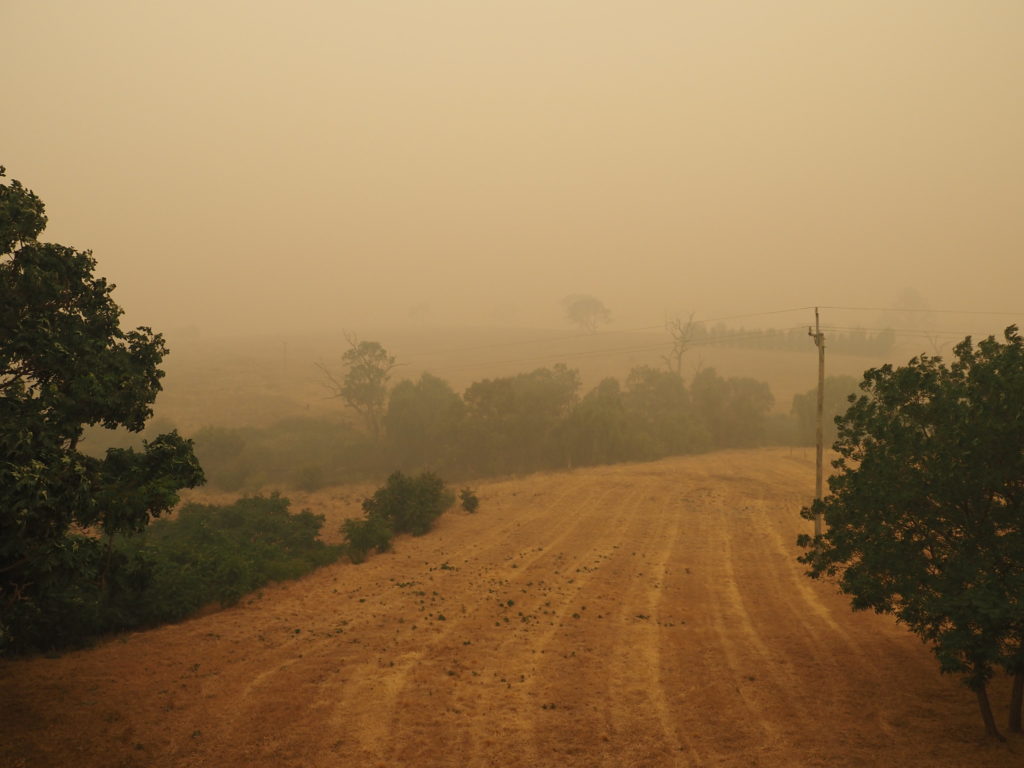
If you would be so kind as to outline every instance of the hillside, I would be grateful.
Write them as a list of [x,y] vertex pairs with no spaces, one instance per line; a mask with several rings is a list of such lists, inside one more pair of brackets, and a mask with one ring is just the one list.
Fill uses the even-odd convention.
[[[489,766],[1006,766],[1024,760],[1021,738],[999,745],[985,741],[973,696],[954,679],[940,676],[928,649],[887,617],[852,613],[831,586],[803,578],[793,542],[805,525],[797,511],[814,490],[812,450],[738,451],[489,482],[479,485],[480,513],[448,512],[430,536],[398,539],[394,554],[372,556],[363,566],[337,565],[183,624],[126,636],[63,657],[0,662],[0,765],[7,766]],[[352,490],[330,489],[295,500],[329,514],[330,529],[358,506]],[[993,700],[1002,716],[1010,687],[1001,678],[992,685]]]

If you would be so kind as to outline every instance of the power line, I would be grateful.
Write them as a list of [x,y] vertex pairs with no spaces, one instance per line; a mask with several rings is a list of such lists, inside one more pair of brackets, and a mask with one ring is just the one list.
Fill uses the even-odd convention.
[[[526,358],[507,359],[495,361],[483,361],[476,363],[443,367],[444,372],[467,370],[485,367],[517,364],[515,365],[549,362],[556,362],[617,354],[625,354],[643,352],[666,352],[672,349],[672,342],[663,342],[653,345],[631,346],[572,352],[554,353]],[[762,332],[743,332],[691,341],[691,346],[704,346],[753,339],[763,338]],[[803,325],[782,329],[786,331],[802,329]]]
[[[405,360],[418,358],[521,347],[529,345],[539,346],[590,339],[611,337],[664,329],[664,324],[600,331],[593,333],[576,333],[548,338],[523,339],[436,350],[418,350],[402,355]],[[470,370],[493,366],[520,365],[583,359],[610,355],[649,352],[668,352],[672,347],[670,341],[654,344],[636,345],[569,352],[553,352],[500,360],[441,367],[445,372]],[[770,332],[781,334],[804,329],[805,324],[796,326],[739,332],[691,340],[688,346],[697,347],[770,338]],[[823,330],[834,332],[889,332],[904,337],[951,336],[972,335],[966,332],[918,329],[870,328],[843,326],[824,326]],[[982,311],[938,310],[843,306],[821,306],[820,309],[843,311],[908,312],[994,316],[1024,314]],[[697,326],[734,320],[794,313],[814,310],[813,305],[722,316],[692,321]]]
[[825,309],[849,311],[871,311],[896,313],[909,312],[944,314],[978,315],[991,316],[1024,316],[1024,311],[1007,312],[968,310],[940,309],[910,308],[893,308],[838,306],[821,306],[820,309]]
[[858,326],[823,326],[823,330],[853,332],[859,331],[870,332],[891,332],[898,335],[903,334],[912,334],[929,333],[939,335],[972,335],[972,331],[962,331],[916,328],[894,328],[890,327],[880,328],[874,328]]
[[[623,329],[614,329],[595,332],[586,332],[541,339],[525,339],[438,350],[421,350],[404,355],[405,358],[430,356],[480,351],[535,344],[539,345],[614,335],[619,335],[665,329],[664,323],[657,325],[649,325]],[[814,308],[810,306],[732,315],[698,320],[693,320],[693,324],[705,324],[754,317],[775,315],[809,310]]]
[[728,316],[716,318],[712,318],[705,320],[694,320],[694,323],[701,323],[720,322],[729,320],[789,313],[812,310],[814,306],[806,306],[794,308],[768,311]]

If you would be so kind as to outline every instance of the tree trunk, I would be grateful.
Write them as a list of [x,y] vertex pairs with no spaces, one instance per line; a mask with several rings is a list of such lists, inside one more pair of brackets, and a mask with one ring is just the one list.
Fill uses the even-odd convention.
[[984,683],[975,688],[981,714],[985,725],[987,735],[994,737],[1002,742],[1006,740],[999,732],[995,723],[987,691],[987,687]]
[[1014,675],[1011,693],[1011,698],[1009,716],[1009,731],[1016,733],[1022,733],[1022,703],[1024,703],[1024,671],[1019,671]]

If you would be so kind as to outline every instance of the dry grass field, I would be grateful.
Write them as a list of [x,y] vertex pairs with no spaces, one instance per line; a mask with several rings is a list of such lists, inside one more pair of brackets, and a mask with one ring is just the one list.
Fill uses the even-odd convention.
[[[1024,741],[986,742],[972,695],[955,680],[940,676],[928,649],[887,617],[852,613],[830,585],[808,581],[795,561],[795,535],[806,526],[796,514],[813,489],[813,452],[768,449],[729,452],[480,483],[481,510],[474,516],[452,509],[428,537],[398,539],[394,553],[373,556],[363,565],[338,564],[245,599],[240,605],[172,626],[125,636],[61,657],[0,662],[0,765],[12,768],[66,766],[115,768],[409,766],[421,767],[654,766],[963,766],[997,768],[1024,764]],[[356,510],[362,489],[336,488],[301,497],[297,502],[328,514],[330,531]],[[1009,686],[1000,678],[991,693],[1002,714]]]

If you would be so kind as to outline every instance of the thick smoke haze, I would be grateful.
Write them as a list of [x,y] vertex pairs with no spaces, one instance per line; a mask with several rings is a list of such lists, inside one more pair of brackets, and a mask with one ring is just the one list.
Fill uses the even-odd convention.
[[1019,311],[1024,233],[1024,5],[1014,0],[659,2],[433,0],[429,2],[274,0],[144,3],[123,0],[39,0],[0,8],[5,49],[0,161],[49,205],[47,239],[94,251],[131,323],[170,329],[196,325],[204,333],[355,328],[374,323],[564,326],[560,300],[568,294],[591,293],[606,302],[618,326],[658,323],[667,313],[725,314],[810,305],[889,306],[909,288],[934,308]]

